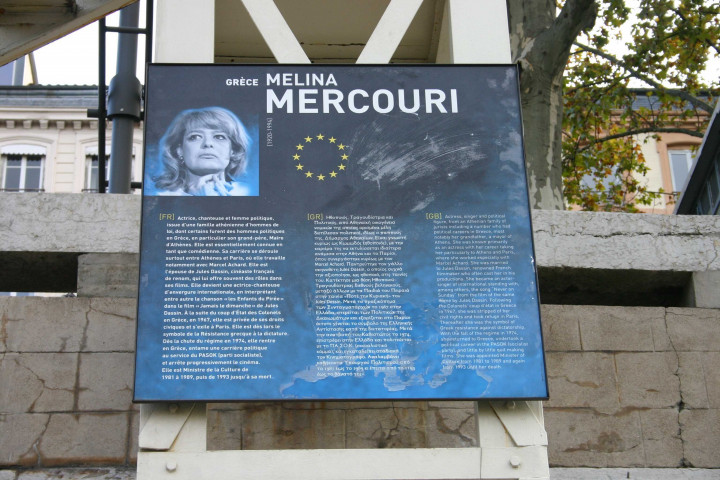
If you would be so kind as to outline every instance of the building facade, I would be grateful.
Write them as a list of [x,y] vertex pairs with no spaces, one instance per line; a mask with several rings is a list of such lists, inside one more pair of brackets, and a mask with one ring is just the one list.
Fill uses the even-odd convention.
[[[88,86],[9,86],[0,88],[0,189],[7,192],[89,193],[98,191],[98,120],[89,118],[87,111],[97,107],[97,88]],[[133,148],[132,180],[140,182],[142,175],[142,129],[139,123],[134,132]],[[106,150],[109,155],[112,123],[108,122]]]
[[720,215],[720,104],[715,111],[698,152],[693,163],[692,168],[685,185],[682,196],[675,209],[675,213],[682,214],[715,215]]

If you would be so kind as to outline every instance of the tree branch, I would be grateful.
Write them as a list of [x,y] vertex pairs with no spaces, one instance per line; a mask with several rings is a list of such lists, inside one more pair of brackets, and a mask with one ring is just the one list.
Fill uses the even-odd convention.
[[562,59],[563,65],[563,70],[568,57],[573,43],[577,38],[581,31],[589,30],[594,26],[597,16],[598,8],[597,3],[593,0],[567,0],[546,35],[541,35],[543,41],[548,41],[555,53],[556,58]]
[[649,127],[630,130],[627,131],[596,138],[586,145],[576,150],[576,153],[581,153],[587,150],[596,144],[603,143],[610,140],[618,139],[645,133],[681,133],[702,139],[705,133],[694,130],[680,128],[666,127]]
[[589,29],[594,25],[597,14],[597,5],[596,0],[567,0],[558,15],[550,26],[536,36],[530,48],[523,51],[518,60],[522,63],[526,62],[532,65],[546,65],[543,69],[552,72],[551,78],[561,74],[566,65],[573,42],[581,31]]
[[712,114],[714,110],[711,105],[692,95],[680,89],[666,88],[654,80],[635,69],[616,57],[600,50],[574,41],[574,45],[584,50],[599,56],[609,61],[618,65],[630,73],[634,77],[643,81],[655,88],[659,90],[663,90],[688,102],[694,106]]
[[[687,19],[683,13],[677,8],[669,8],[684,22],[689,23]],[[720,54],[720,51],[717,46],[708,39],[705,39],[704,43],[710,48],[715,50],[716,54]],[[718,11],[702,11],[701,9],[700,13],[712,15],[718,15]]]

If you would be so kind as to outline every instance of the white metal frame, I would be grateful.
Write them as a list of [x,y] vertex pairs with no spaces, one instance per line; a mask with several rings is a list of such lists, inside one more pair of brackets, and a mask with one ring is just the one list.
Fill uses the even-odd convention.
[[[460,448],[261,450],[206,451],[207,420],[205,403],[141,405],[137,480],[190,480],[238,478],[252,480],[295,479],[300,480],[467,479],[549,479],[547,440],[541,403],[521,401],[480,401],[475,403],[479,447]],[[510,63],[510,45],[505,0],[446,0],[437,63]],[[198,13],[197,0],[157,0],[156,57],[158,62],[213,63],[214,11]],[[279,63],[306,63],[310,62],[273,0],[241,0]],[[421,4],[421,0],[392,0],[358,59],[358,63],[385,63],[389,61]],[[192,23],[195,31],[206,35],[194,35],[191,44],[178,38],[186,30],[177,26]],[[214,10],[214,0],[203,0],[203,9]],[[180,9],[178,2],[189,4]]]

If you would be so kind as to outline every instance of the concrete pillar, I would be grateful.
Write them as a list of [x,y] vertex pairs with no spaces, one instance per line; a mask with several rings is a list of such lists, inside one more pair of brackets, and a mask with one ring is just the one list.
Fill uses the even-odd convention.
[[215,21],[215,0],[156,0],[155,15],[157,19],[155,30],[155,61],[167,63],[214,63]]
[[711,271],[693,272],[690,280],[686,289],[684,305],[689,307],[706,308],[720,308],[720,271],[716,270],[709,270]]
[[447,0],[443,17],[437,55],[435,63],[464,63],[487,64],[502,63],[506,64],[511,62],[511,54],[506,1],[502,0]]

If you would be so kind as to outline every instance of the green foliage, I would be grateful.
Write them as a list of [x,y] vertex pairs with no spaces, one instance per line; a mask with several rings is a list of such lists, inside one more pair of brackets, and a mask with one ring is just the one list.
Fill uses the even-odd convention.
[[[595,29],[578,42],[565,71],[563,138],[563,171],[565,199],[568,204],[591,210],[636,212],[638,205],[649,205],[664,192],[649,192],[641,175],[648,172],[641,149],[641,139],[667,132],[681,132],[701,137],[707,125],[715,98],[720,91],[718,79],[702,80],[710,59],[718,60],[720,40],[720,3],[700,0],[639,0],[631,3],[618,0],[600,0],[600,11]],[[624,54],[611,54],[624,30],[626,40]],[[637,95],[648,95],[648,100],[640,108]],[[645,91],[630,87],[645,86]]]

